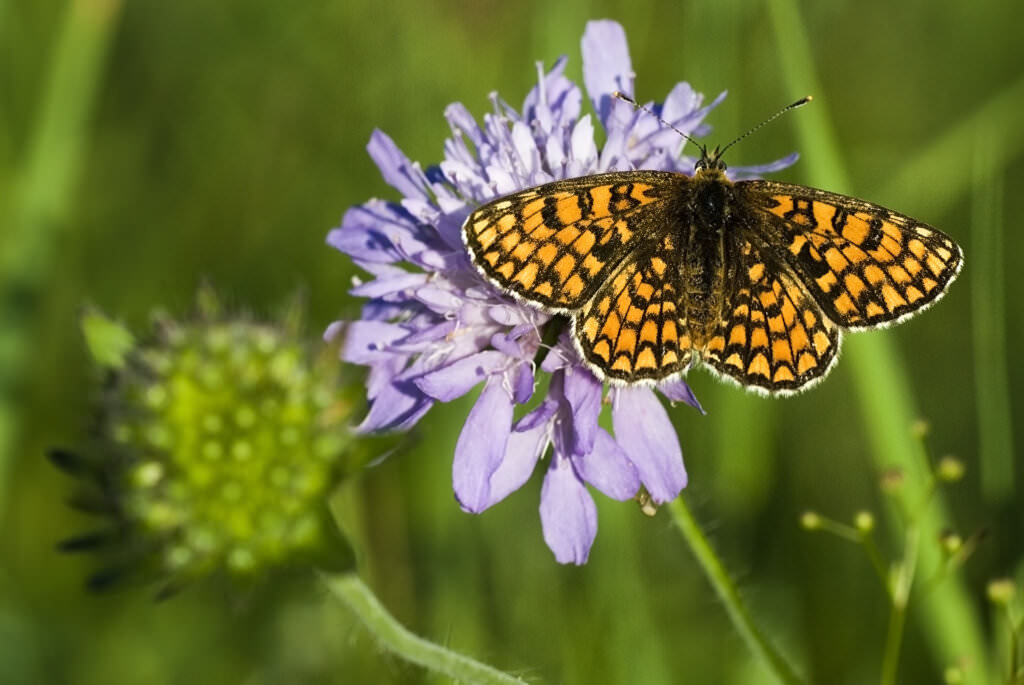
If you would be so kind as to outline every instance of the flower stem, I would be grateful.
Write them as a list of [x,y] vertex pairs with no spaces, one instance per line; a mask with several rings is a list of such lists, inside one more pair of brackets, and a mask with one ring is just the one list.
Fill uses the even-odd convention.
[[883,685],[893,685],[897,682],[896,678],[897,674],[904,626],[906,617],[906,607],[893,603],[891,609],[880,682]]
[[987,501],[996,504],[1005,503],[1014,496],[1014,451],[1007,350],[1003,226],[1003,168],[993,164],[994,150],[998,144],[990,129],[980,129],[974,163],[972,205],[972,255],[976,261],[971,272],[972,318],[975,382],[979,448],[978,456],[981,489]]
[[[918,414],[913,393],[903,362],[893,340],[882,335],[853,336],[844,346],[845,366],[851,373],[871,452],[880,473],[898,467],[906,476],[906,485],[896,499],[903,510],[912,511],[911,504],[924,501],[931,473],[922,447],[914,440],[910,428]],[[965,683],[991,683],[982,624],[966,582],[955,574],[921,598],[915,609],[937,666],[942,667],[967,660],[972,666],[965,674]],[[825,93],[815,70],[807,30],[795,0],[781,0],[767,4],[778,41],[783,77],[791,92]],[[838,192],[850,192],[851,186],[832,124],[824,106],[811,108],[797,120],[800,148],[815,151],[807,157],[807,167],[816,184]],[[942,495],[934,495],[917,524],[923,540],[937,540],[950,518]],[[944,563],[939,545],[921,545],[917,564],[924,578],[933,577]],[[928,195],[953,197],[961,189],[928,187]],[[1009,116],[1002,99],[994,109],[985,108],[984,122],[996,113]],[[1024,97],[1024,80],[1007,95],[1011,104]],[[890,511],[890,521],[895,520],[895,512]]]
[[909,599],[915,578],[920,541],[920,536],[915,521],[910,521],[905,536],[904,560],[896,565],[887,586],[891,604],[890,618],[887,633],[880,681],[882,685],[894,685],[897,681],[898,667]]
[[4,232],[0,247],[0,502],[6,497],[11,456],[15,455],[22,417],[24,374],[34,349],[32,340],[41,293],[51,273],[62,229],[66,226],[78,174],[84,159],[94,101],[102,81],[104,62],[123,6],[122,0],[76,0],[68,5],[43,89],[43,99],[24,152],[26,158],[8,216],[0,216]]
[[674,522],[683,535],[710,583],[723,603],[734,626],[752,652],[780,682],[790,684],[803,682],[783,656],[770,645],[766,638],[754,623],[739,594],[738,590],[702,531],[681,495],[668,506]]
[[522,684],[526,682],[417,636],[409,631],[390,615],[366,584],[354,573],[322,574],[322,579],[334,595],[343,601],[384,648],[401,658],[421,666],[433,672],[445,675],[458,681],[477,684]]

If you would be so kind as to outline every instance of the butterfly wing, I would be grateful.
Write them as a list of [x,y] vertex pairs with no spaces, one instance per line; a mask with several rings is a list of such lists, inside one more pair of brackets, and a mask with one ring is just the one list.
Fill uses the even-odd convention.
[[663,225],[660,209],[689,178],[672,172],[630,171],[601,174],[554,182],[502,197],[483,205],[469,215],[463,227],[463,237],[474,263],[484,276],[501,289],[551,312],[572,312],[580,309],[611,276],[625,259],[651,239],[658,225]]
[[734,274],[721,322],[701,353],[701,359],[718,373],[746,387],[768,393],[784,394],[795,391],[827,374],[838,356],[840,329],[823,314],[821,308],[807,290],[785,265],[777,263],[754,244],[744,242],[738,252],[739,264]]
[[769,181],[747,181],[736,184],[737,191],[759,220],[751,222],[756,238],[766,245],[775,245],[780,260],[790,267],[831,320],[845,328],[871,328],[897,322],[922,310],[942,296],[961,268],[963,259],[961,250],[949,237],[934,228],[888,209],[850,197],[806,187]]
[[628,383],[646,380],[658,380],[687,369],[691,358],[691,345],[684,314],[679,308],[676,281],[679,270],[678,242],[666,234],[656,249],[635,253],[628,260],[624,260],[573,319],[573,338],[583,359],[601,376]]

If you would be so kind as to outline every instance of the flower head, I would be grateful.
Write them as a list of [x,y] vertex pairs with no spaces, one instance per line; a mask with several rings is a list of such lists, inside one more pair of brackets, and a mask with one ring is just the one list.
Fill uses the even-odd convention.
[[93,550],[107,554],[108,566],[91,577],[89,585],[97,590],[127,577],[163,581],[162,596],[197,578],[218,572],[247,579],[266,569],[302,559],[335,564],[345,553],[326,507],[326,496],[353,464],[345,464],[345,421],[354,402],[344,397],[327,358],[315,360],[293,328],[218,315],[211,293],[201,293],[201,317],[189,322],[160,318],[155,335],[140,343],[124,327],[96,313],[86,314],[82,323],[95,360],[110,372],[98,414],[98,443],[81,451],[53,450],[50,457],[80,480],[74,502],[86,510],[106,514],[103,529],[63,542],[64,550]]
[[[540,510],[545,539],[560,562],[585,563],[596,532],[596,509],[586,484],[619,501],[635,497],[642,485],[656,504],[674,499],[687,481],[674,428],[653,389],[644,387],[605,388],[581,362],[571,342],[558,334],[550,314],[522,304],[488,284],[472,266],[459,231],[469,212],[480,203],[533,185],[605,171],[645,168],[692,172],[695,160],[681,155],[686,140],[657,120],[659,115],[685,134],[705,134],[704,116],[724,98],[724,92],[709,105],[686,83],[677,84],[662,103],[643,111],[611,96],[614,91],[633,92],[633,74],[623,28],[613,21],[589,22],[582,41],[584,78],[591,103],[607,136],[603,148],[596,145],[591,114],[581,114],[583,94],[564,74],[565,57],[546,72],[538,64],[538,81],[519,110],[492,94],[492,109],[480,125],[462,104],[449,105],[445,113],[453,134],[444,144],[444,161],[425,170],[405,157],[387,135],[375,130],[367,148],[386,180],[403,196],[399,203],[375,199],[349,210],[327,240],[371,274],[371,280],[357,283],[351,294],[368,298],[359,320],[336,322],[325,337],[342,340],[341,359],[370,367],[367,388],[370,409],[357,431],[406,430],[422,418],[434,402],[456,399],[483,382],[483,389],[457,441],[453,466],[454,493],[463,510],[482,512],[524,484],[550,445],[552,454],[542,490]],[[676,378],[657,387],[664,396],[701,408],[684,380]],[[551,377],[546,397],[535,398],[537,366]],[[604,402],[610,402],[614,436],[597,423]],[[786,166],[788,160],[761,168],[733,170],[741,175]],[[516,406],[533,405],[524,415],[516,419]]]

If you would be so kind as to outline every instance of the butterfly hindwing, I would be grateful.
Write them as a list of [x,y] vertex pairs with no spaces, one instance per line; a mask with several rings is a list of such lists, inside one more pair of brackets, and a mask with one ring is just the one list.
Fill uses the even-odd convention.
[[477,266],[489,280],[502,289],[548,310],[567,312],[581,308],[628,255],[641,247],[650,234],[643,230],[648,217],[660,217],[657,205],[666,201],[686,178],[670,172],[632,171],[596,175],[553,182],[504,197],[484,205],[470,215],[463,227],[463,235]]
[[837,326],[822,314],[821,309],[798,280],[785,269],[773,264],[754,245],[747,244],[741,252],[740,261],[720,325],[702,352],[702,360],[718,372],[745,386],[767,392],[791,392],[826,374],[834,362],[839,348],[840,331]]
[[573,333],[581,355],[590,365],[600,368],[606,376],[618,380],[660,379],[687,369],[691,356],[691,344],[684,316],[678,302],[679,294],[675,282],[678,271],[678,251],[670,249],[648,250],[643,254],[636,254],[622,263],[573,319]]
[[762,238],[766,243],[775,245],[780,258],[797,274],[828,317],[844,328],[870,328],[896,322],[914,314],[939,299],[962,266],[962,254],[958,246],[940,231],[904,215],[854,198],[806,187],[767,181],[737,182],[736,188],[772,227]]

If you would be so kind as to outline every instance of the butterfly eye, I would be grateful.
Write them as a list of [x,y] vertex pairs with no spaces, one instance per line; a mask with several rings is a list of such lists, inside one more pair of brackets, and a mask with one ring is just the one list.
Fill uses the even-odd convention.
[[725,171],[727,168],[726,164],[718,158],[710,158],[705,156],[697,160],[695,167],[695,172],[710,169]]

